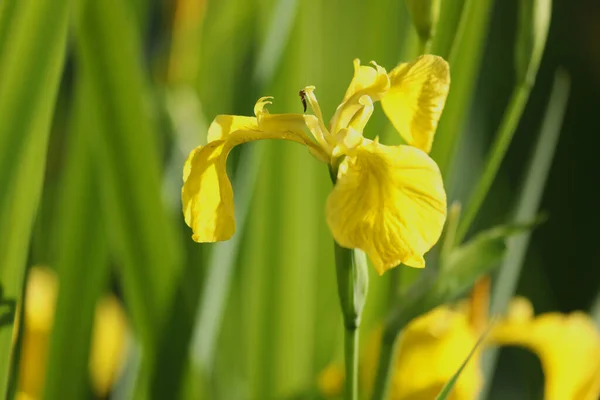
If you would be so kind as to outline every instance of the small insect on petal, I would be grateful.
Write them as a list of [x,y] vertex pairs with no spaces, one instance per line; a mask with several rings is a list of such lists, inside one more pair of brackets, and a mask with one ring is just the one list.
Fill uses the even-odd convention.
[[299,92],[299,96],[300,96],[303,107],[303,111],[306,112],[307,108],[307,105],[306,94],[305,90],[300,90]]

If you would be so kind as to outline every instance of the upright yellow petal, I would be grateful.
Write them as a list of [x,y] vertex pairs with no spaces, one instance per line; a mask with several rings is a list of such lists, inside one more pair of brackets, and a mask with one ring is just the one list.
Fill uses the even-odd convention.
[[390,82],[385,69],[374,62],[367,66],[360,66],[360,59],[354,59],[354,76],[345,94],[343,101],[344,103],[346,101],[356,94],[358,94],[358,98],[363,95],[368,95],[375,101],[380,100],[378,99],[390,89]]
[[342,129],[347,128],[354,115],[364,107],[364,103],[360,100],[363,96],[367,96],[374,102],[380,99],[390,89],[390,80],[385,69],[374,62],[371,62],[372,66],[361,66],[360,62],[357,58],[354,62],[355,73],[342,102],[337,108],[335,113],[331,120],[331,133],[334,135]]
[[600,334],[590,317],[582,313],[577,312],[569,314],[551,313],[541,314],[533,319],[532,312],[526,312],[528,301],[520,298],[515,300],[511,306],[511,311],[506,319],[502,321],[492,330],[491,340],[497,344],[514,345],[525,347],[536,353],[540,359],[545,377],[545,400],[596,400],[600,394]]
[[448,94],[450,81],[449,64],[441,57],[430,55],[423,55],[412,62],[401,64],[389,73],[391,84],[390,90],[381,98],[383,110],[403,138],[409,145],[414,146],[428,153],[431,149],[434,135]]
[[446,215],[446,197],[440,172],[435,162],[420,150],[409,146],[385,146],[373,141],[365,140],[363,145],[359,146],[353,155],[348,157],[341,163],[335,186],[327,201],[327,221],[334,238],[341,246],[349,248],[360,248],[368,254],[379,274],[401,263],[421,269],[425,264],[423,256],[438,240],[442,230]]

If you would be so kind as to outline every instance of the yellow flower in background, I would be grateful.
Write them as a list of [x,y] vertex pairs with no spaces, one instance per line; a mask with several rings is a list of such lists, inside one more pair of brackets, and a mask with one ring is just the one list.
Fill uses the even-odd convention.
[[[443,387],[451,378],[462,364],[479,339],[479,332],[471,323],[468,307],[453,308],[446,306],[440,306],[410,322],[399,338],[395,350],[390,381],[389,400],[434,400]],[[480,368],[479,354],[476,353],[469,361],[458,380],[449,398],[453,400],[474,400],[482,385],[482,379]],[[362,374],[363,387],[372,390],[380,350],[381,328],[373,333],[364,354]]]
[[[42,398],[50,336],[52,331],[56,303],[59,287],[58,277],[51,269],[44,267],[32,267],[28,275],[26,290],[24,332],[23,331],[21,358],[19,365],[19,377],[17,399],[38,399]],[[100,299],[97,305],[94,324],[89,363],[91,383],[95,394],[99,397],[105,397],[116,380],[121,369],[124,359],[125,341],[127,330],[127,322],[125,314],[118,300],[112,295]]]
[[[541,314],[535,317],[530,302],[522,298],[515,298],[507,315],[494,325],[484,345],[515,345],[524,347],[532,351],[540,358],[545,378],[545,400],[597,400],[600,395],[600,333],[589,316],[579,312],[569,314],[551,313]],[[477,322],[477,300],[475,295],[469,303],[465,302],[455,308],[441,306],[413,320],[406,328],[398,340],[390,387],[390,398],[394,400],[427,400],[435,398],[464,361],[482,333],[482,328]],[[480,356],[483,349],[474,354],[459,377],[449,399],[455,400],[476,400],[483,382],[480,367]],[[364,364],[364,378],[367,388],[371,385],[375,374],[381,333],[377,331],[365,355]]]
[[317,385],[320,393],[327,397],[335,397],[340,395],[343,393],[344,377],[344,369],[342,365],[333,363],[325,367],[320,373],[317,379]]
[[34,267],[29,271],[25,296],[24,324],[25,329],[23,333],[21,355],[19,367],[19,378],[18,391],[22,393],[21,397],[36,398],[41,398],[44,383],[46,362],[49,345],[50,334],[53,326],[56,300],[58,289],[58,281],[54,271],[44,267]]
[[89,360],[89,369],[92,386],[96,394],[101,397],[106,396],[118,378],[123,366],[126,346],[126,342],[128,331],[127,317],[117,298],[113,295],[107,295],[98,300],[96,307]]
[[[254,109],[255,117],[218,115],[208,129],[208,145],[193,149],[184,165],[182,195],[183,211],[186,223],[193,229],[193,240],[200,242],[214,242],[228,239],[235,233],[235,223],[232,187],[226,173],[226,159],[231,149],[238,144],[261,139],[285,139],[305,145],[317,159],[329,165],[337,181],[326,205],[327,222],[335,240],[343,247],[361,249],[367,253],[380,274],[401,263],[418,268],[425,267],[423,256],[439,239],[446,216],[446,196],[438,167],[428,155],[449,88],[449,66],[441,57],[425,55],[410,63],[401,64],[388,74],[384,68],[373,62],[371,66],[362,66],[356,59],[354,76],[344,97],[327,128],[312,85],[300,92],[315,114],[269,114],[265,106],[271,103],[269,96],[259,99]],[[363,131],[374,109],[373,103],[380,100],[386,114],[408,145],[389,146],[364,138]]]
[[532,304],[525,298],[515,298],[512,303],[507,317],[498,324],[493,330],[491,340],[498,344],[522,346],[537,354],[541,362],[545,378],[545,392],[544,399],[549,400],[597,400],[600,395],[600,333],[591,318],[584,313],[576,312],[570,314],[552,313],[541,314],[534,318]]
[[[414,320],[407,328],[399,339],[395,368],[392,378],[392,399],[399,400],[427,400],[434,399],[459,368],[475,345],[479,337],[478,333],[472,326],[466,313],[445,306],[441,306]],[[481,387],[482,379],[478,354],[474,354],[461,374],[449,398],[453,400],[475,399]]]

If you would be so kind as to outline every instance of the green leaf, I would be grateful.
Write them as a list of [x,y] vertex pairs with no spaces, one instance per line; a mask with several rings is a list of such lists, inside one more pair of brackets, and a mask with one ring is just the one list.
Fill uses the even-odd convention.
[[454,249],[450,254],[446,261],[442,262],[440,275],[437,280],[436,284],[432,290],[436,297],[447,298],[457,296],[463,293],[467,289],[480,277],[486,274],[499,265],[506,249],[505,241],[508,231],[503,235],[496,232],[501,230],[494,229],[480,234],[464,245]]
[[460,295],[474,284],[478,278],[489,273],[500,264],[505,253],[506,247],[506,239],[511,236],[530,231],[542,219],[538,219],[528,223],[500,226],[481,232],[467,243],[452,250],[446,260],[441,259],[440,273],[432,290],[433,296],[440,296],[442,303]]
[[495,179],[520,121],[529,97],[531,86],[519,83],[515,86],[501,123],[499,127],[487,158],[483,172],[469,199],[461,221],[460,221],[456,236],[457,241],[462,241],[484,202]]
[[[139,375],[136,381],[136,396],[147,399],[158,342],[173,299],[173,293],[181,271],[183,250],[175,228],[175,217],[167,214],[162,198],[162,168],[151,102],[148,90],[146,72],[142,64],[141,41],[137,35],[134,12],[126,1],[114,0],[98,1],[80,0],[76,19],[76,59],[78,70],[83,79],[89,80],[90,96],[88,107],[97,113],[97,126],[92,135],[93,161],[97,166],[103,227],[107,236],[109,249],[114,256],[121,278],[123,290],[135,333],[142,346],[142,358]],[[177,211],[176,218],[182,218]]]
[[[483,52],[483,44],[486,39],[493,0],[465,0],[455,38],[452,42],[452,48],[448,56],[452,81],[447,102],[438,127],[431,155],[438,164],[446,180],[454,157],[455,149],[463,129],[464,118],[472,100],[472,96],[476,82],[474,78],[478,73]],[[443,24],[445,8],[443,4],[440,23]],[[444,29],[452,30],[452,22],[449,20],[449,27]],[[443,31],[436,36],[443,40]],[[457,3],[454,0],[446,3]],[[434,42],[434,51],[436,47]]]
[[77,86],[77,92],[74,99],[74,119],[67,137],[66,161],[59,189],[60,190],[57,213],[56,245],[58,254],[55,263],[60,285],[56,306],[53,331],[50,340],[44,399],[85,398],[88,393],[87,383],[89,379],[88,360],[97,299],[107,287],[109,268],[105,238],[101,229],[88,229],[102,224],[98,211],[100,207],[98,188],[95,181],[97,173],[92,162],[92,148],[89,140],[90,132],[97,124],[87,107],[89,103],[89,86],[80,79]]
[[89,108],[96,109],[98,125],[93,139],[95,161],[98,166],[102,207],[109,236],[109,244],[121,267],[126,300],[130,308],[135,328],[145,346],[153,342],[170,301],[175,281],[180,269],[182,252],[176,239],[174,226],[168,217],[161,199],[161,177],[157,138],[152,124],[140,53],[141,46],[131,23],[132,11],[126,7],[126,3],[118,0],[96,1],[81,0],[80,14],[77,19],[77,62],[85,79],[89,79],[91,92]]
[[533,85],[537,74],[544,50],[548,34],[552,11],[552,0],[524,0],[519,3],[517,38],[515,45],[515,67],[517,75],[517,81],[525,81]]
[[448,399],[456,383],[462,372],[468,363],[484,340],[487,336],[490,331],[493,324],[493,320],[486,330],[482,334],[479,338],[475,345],[454,375],[451,378],[442,389],[436,398],[436,400],[444,400]]
[[441,5],[440,16],[432,46],[432,53],[448,59],[451,51],[463,12],[465,0],[443,0]]
[[[237,231],[233,238],[225,242],[211,245],[211,253],[207,267],[207,274],[202,286],[202,294],[195,316],[192,343],[193,368],[210,378],[220,374],[214,366],[233,353],[236,362],[240,358],[235,346],[244,346],[237,336],[233,346],[223,345],[227,350],[219,352],[219,339],[224,325],[231,321],[226,312],[237,299],[237,293],[232,293],[232,288],[236,283],[236,270],[253,270],[252,274],[260,275],[260,268],[247,259],[240,260],[239,253],[241,245],[255,239],[258,234],[245,232],[246,221],[256,188],[256,184],[262,160],[271,158],[265,155],[263,144],[245,144],[240,150],[240,156],[233,177]],[[243,73],[246,84],[246,88],[234,87],[237,92],[230,95],[236,103],[243,104],[243,110],[250,110],[253,103],[271,84],[274,74],[279,70],[283,55],[297,14],[298,4],[297,0],[278,0],[274,6],[272,12],[264,13],[257,11],[256,7],[248,7],[246,2],[230,3],[224,7],[223,16],[232,11],[245,18],[238,20],[228,17],[228,24],[242,23],[244,19],[269,18],[261,26],[266,27],[265,37],[258,49],[251,79],[247,79],[245,69]],[[250,304],[258,297],[265,295],[257,286],[262,284],[258,281],[249,295],[241,295],[245,304]],[[227,386],[220,396],[239,396],[230,383],[231,379],[219,379],[214,390],[219,391],[219,381],[225,381]],[[241,57],[257,44],[253,41],[237,43],[240,48],[237,52]],[[227,98],[223,95],[225,85],[229,85],[236,79],[231,79],[222,85],[216,85],[221,98]],[[261,374],[262,368],[254,368],[250,380],[250,386],[257,380],[252,378]],[[217,110],[218,113],[231,112],[231,106]],[[233,64],[239,69],[239,64],[246,61],[242,57]],[[235,323],[242,325],[244,318],[237,317]],[[252,328],[261,326],[255,319]],[[210,51],[213,45],[210,41],[206,44]],[[216,51],[219,57],[223,53],[219,47]],[[264,353],[255,358],[265,359]],[[219,76],[224,66],[219,65]],[[269,224],[262,220],[261,227]],[[252,338],[252,332],[248,332],[247,336]],[[254,394],[252,386],[249,391]],[[215,103],[211,100],[204,103]]]
[[[523,220],[532,219],[538,211],[546,182],[558,141],[569,95],[570,83],[568,75],[563,70],[558,70],[555,77],[551,95],[537,142],[532,152],[532,157],[526,173],[522,188],[518,198],[514,216],[514,220]],[[525,232],[509,239],[507,243],[507,253],[493,286],[490,308],[492,316],[503,313],[507,308],[511,298],[514,294],[529,243],[530,233]],[[492,348],[484,359],[483,369],[486,377],[485,382],[491,382],[498,351]],[[485,398],[486,393],[489,388],[489,384],[485,385],[481,398]]]
[[515,48],[515,57],[517,76],[516,84],[492,145],[481,176],[470,198],[457,231],[457,241],[462,241],[484,202],[494,181],[521,119],[537,74],[545,45],[551,12],[551,0],[525,0],[520,2],[519,26]]
[[[559,70],[556,74],[552,93],[544,119],[540,135],[535,147],[532,151],[532,156],[515,211],[514,220],[532,219],[538,211],[539,207],[558,141],[563,118],[566,110],[570,84],[568,75],[563,71]],[[498,313],[504,311],[508,305],[516,286],[529,241],[530,233],[525,232],[512,238],[508,241],[508,252],[497,279],[491,301],[491,307],[492,313]]]
[[12,342],[14,309],[21,294],[24,272],[28,253],[31,230],[42,188],[45,166],[47,143],[65,55],[68,20],[68,0],[17,1],[5,0],[2,4],[0,27],[0,121],[0,191],[0,283],[2,291],[2,303],[9,306],[8,322],[0,326],[0,395],[4,397],[6,392]]
[[196,320],[195,336],[193,346],[194,352],[203,371],[209,374],[213,372],[216,344],[220,330],[226,302],[231,288],[233,271],[238,260],[237,258],[240,242],[244,235],[244,228],[258,174],[260,154],[260,149],[254,145],[242,155],[237,168],[234,181],[234,192],[236,197],[235,208],[237,232],[231,240],[213,245],[208,271]]

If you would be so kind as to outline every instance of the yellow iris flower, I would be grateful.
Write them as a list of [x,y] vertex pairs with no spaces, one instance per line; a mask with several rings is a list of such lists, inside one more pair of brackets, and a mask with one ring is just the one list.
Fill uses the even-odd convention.
[[[524,347],[535,353],[540,358],[545,378],[545,400],[596,400],[600,395],[600,333],[588,315],[578,312],[569,314],[547,313],[534,317],[531,303],[523,298],[515,298],[512,302],[508,314],[494,325],[486,341],[487,345],[515,345]],[[394,400],[427,400],[435,398],[445,384],[449,381],[475,345],[482,331],[474,322],[471,306],[465,304],[457,308],[441,306],[417,318],[408,325],[399,339],[390,389],[390,398]],[[458,379],[450,398],[454,400],[475,400],[483,383],[480,369],[480,350],[471,359]],[[373,345],[365,360],[367,378],[372,380],[379,350]],[[376,334],[375,343],[379,342],[380,336]]]
[[[54,322],[54,316],[59,284],[56,274],[50,269],[43,267],[33,267],[29,272],[26,289],[26,299],[24,316],[25,320],[21,354],[17,398],[33,400],[42,398],[46,371],[46,363],[52,329]],[[89,370],[92,387],[97,397],[105,397],[118,377],[124,361],[125,342],[127,331],[127,321],[125,313],[117,299],[113,296],[105,296],[97,303],[90,351]]]
[[[440,172],[434,161],[427,155],[449,90],[449,66],[441,57],[424,55],[412,62],[400,64],[388,74],[384,68],[372,62],[370,66],[361,66],[357,59],[354,63],[354,76],[341,103],[327,127],[312,86],[307,87],[301,92],[315,114],[270,114],[266,108],[273,98],[267,97],[260,98],[254,108],[254,116],[218,115],[208,129],[208,144],[194,149],[185,163],[183,174],[182,203],[186,223],[193,229],[192,239],[198,242],[215,242],[229,239],[235,233],[235,224],[232,187],[226,173],[226,158],[234,146],[258,139],[285,139],[305,145],[317,159],[329,165],[337,181],[326,203],[327,222],[335,240],[343,247],[361,249],[367,253],[380,274],[401,263],[418,268],[425,267],[423,256],[439,239],[446,216],[446,197]],[[408,145],[389,146],[364,138],[363,130],[374,109],[375,101],[381,101],[383,110]]]
[[553,312],[533,317],[533,309],[530,302],[523,298],[515,298],[512,303],[507,317],[492,330],[491,341],[498,344],[522,346],[537,354],[541,362],[545,377],[545,400],[597,400],[600,396],[600,333],[589,315],[579,312],[564,314]]
[[[413,320],[403,331],[398,340],[390,378],[390,386],[388,396],[390,400],[430,400],[435,398],[461,365],[478,340],[479,332],[473,326],[465,306],[458,309],[447,306],[441,306]],[[475,354],[465,368],[456,383],[449,399],[454,400],[475,400],[482,385],[482,376],[480,370],[479,354]],[[381,332],[380,329],[372,335],[364,354],[362,375],[365,389],[372,390],[380,350]]]
[[[413,321],[399,339],[398,349],[392,383],[392,399],[397,400],[425,400],[434,399],[458,369],[474,346],[478,338],[478,333],[470,324],[468,316],[464,313],[445,306],[441,306]],[[456,384],[449,398],[453,400],[474,400],[481,387],[482,381],[479,362],[479,357],[476,353],[466,366]]]

